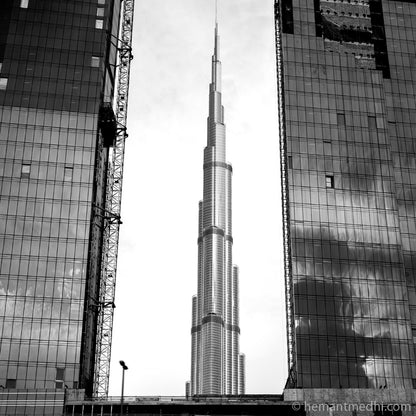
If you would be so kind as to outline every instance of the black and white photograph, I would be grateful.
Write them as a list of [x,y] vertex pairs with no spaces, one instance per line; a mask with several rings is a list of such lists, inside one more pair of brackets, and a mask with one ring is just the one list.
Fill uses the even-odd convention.
[[265,416],[411,416],[416,409],[416,0],[0,0],[0,416],[232,415]]

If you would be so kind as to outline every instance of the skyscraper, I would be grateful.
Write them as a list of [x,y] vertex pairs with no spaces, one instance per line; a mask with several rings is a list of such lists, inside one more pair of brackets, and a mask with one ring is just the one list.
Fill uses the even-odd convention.
[[[114,166],[115,157],[124,147],[125,126],[119,123],[126,110],[127,90],[114,102],[116,84],[118,48],[124,50],[127,61],[121,70],[128,79],[130,45],[119,41],[122,0],[2,0],[0,6],[0,177],[1,181],[0,208],[0,385],[6,389],[85,388],[91,396],[98,371],[104,371],[104,390],[108,379],[108,362],[99,361],[103,354],[109,359],[114,288],[106,286],[110,278],[114,283],[116,241],[120,218],[113,203],[121,186],[122,165]],[[125,78],[118,81],[118,91],[127,86]],[[128,0],[123,7],[132,6],[132,1]],[[114,185],[115,171],[119,175]],[[131,41],[127,34],[123,41]]]
[[416,146],[414,136],[416,125],[416,78],[415,74],[416,28],[416,2],[392,0],[275,0],[283,204],[287,322],[290,373],[287,388],[361,388],[416,389],[415,347],[416,337],[416,232],[415,223]]
[[191,394],[244,394],[244,355],[239,353],[239,338],[238,267],[232,264],[232,223],[231,186],[232,166],[226,162],[226,145],[223,107],[221,103],[221,63],[219,59],[219,44],[218,25],[216,25],[214,54],[212,58],[212,79],[209,92],[209,114],[207,124],[207,146],[204,151],[204,179],[203,200],[199,204],[198,269],[198,293],[192,300],[192,351],[191,374]]

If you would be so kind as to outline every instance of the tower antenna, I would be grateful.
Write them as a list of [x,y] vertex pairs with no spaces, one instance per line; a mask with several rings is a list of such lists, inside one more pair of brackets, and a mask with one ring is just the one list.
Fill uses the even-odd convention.
[[215,0],[215,23],[217,27],[218,21],[218,0]]

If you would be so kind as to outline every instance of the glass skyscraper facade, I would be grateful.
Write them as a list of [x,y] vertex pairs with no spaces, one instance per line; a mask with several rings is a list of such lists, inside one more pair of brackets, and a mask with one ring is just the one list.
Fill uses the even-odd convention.
[[116,130],[106,128],[103,119],[114,127],[115,121],[111,108],[115,81],[117,36],[119,32],[121,0],[1,0],[0,5],[0,254],[0,384],[7,389],[84,388],[90,391],[93,378],[97,308],[97,293],[99,282],[109,148]]
[[378,0],[276,0],[275,6],[283,203],[286,294],[288,327],[289,371],[287,388],[416,388],[415,350],[416,334],[416,214],[415,210],[416,192],[416,1]]

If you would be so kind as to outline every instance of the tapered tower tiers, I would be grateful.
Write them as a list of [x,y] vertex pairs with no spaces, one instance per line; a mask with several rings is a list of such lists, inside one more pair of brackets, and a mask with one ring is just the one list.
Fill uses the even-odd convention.
[[239,353],[239,338],[238,267],[232,264],[232,220],[231,189],[232,167],[226,161],[226,147],[224,117],[224,111],[221,101],[221,63],[219,59],[219,42],[218,27],[216,23],[214,54],[212,58],[212,79],[209,92],[209,114],[207,122],[207,145],[204,151],[204,175],[203,200],[199,204],[198,271],[198,293],[192,300],[192,352],[191,375],[191,394],[244,394],[244,355]]

